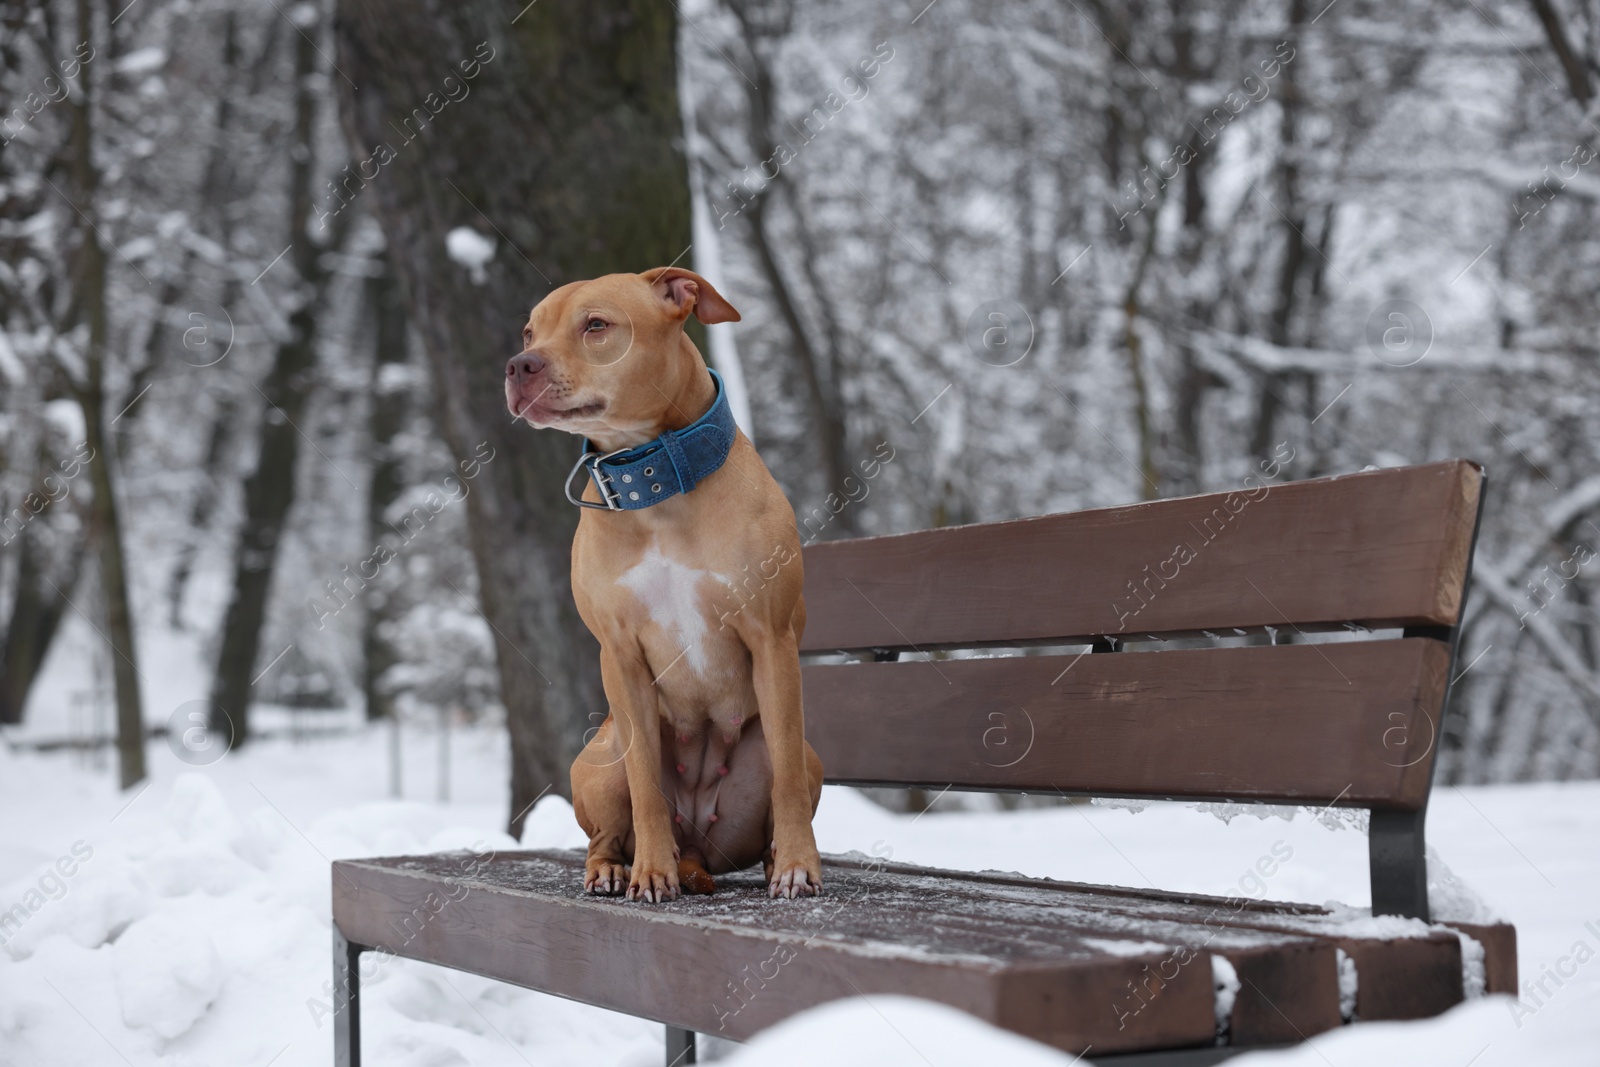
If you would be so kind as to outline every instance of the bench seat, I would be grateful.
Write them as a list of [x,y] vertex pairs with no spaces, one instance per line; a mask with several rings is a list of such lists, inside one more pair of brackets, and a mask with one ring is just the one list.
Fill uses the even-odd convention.
[[830,859],[820,900],[769,901],[758,872],[718,877],[719,894],[651,906],[583,896],[581,856],[559,852],[351,861],[334,863],[335,977],[346,1005],[334,1024],[337,1067],[359,1065],[359,958],[364,946],[462,969],[664,1023],[669,1067],[693,1064],[697,1031],[740,1040],[799,1011],[842,996],[899,993],[940,1001],[1072,1053],[1132,1065],[1210,1064],[1244,1049],[1294,1043],[1349,1021],[1431,1017],[1476,992],[1517,992],[1515,932],[1510,926],[1453,924],[1430,907],[1425,821],[1459,653],[1460,623],[1483,498],[1483,469],[1464,460],[1281,483],[1269,464],[1234,491],[1065,514],[808,545],[803,558],[807,619],[801,650],[805,730],[831,784],[1365,809],[1372,913],[911,868],[857,855]]
[[[741,1040],[805,1007],[856,994],[903,994],[940,1001],[1067,1051],[1101,1056],[1147,1049],[1192,1049],[1185,1062],[1201,1064],[1233,1047],[1293,1043],[1346,1022],[1341,1009],[1340,954],[1356,968],[1355,1019],[1412,1019],[1437,1014],[1464,998],[1462,941],[1446,925],[1394,918],[1354,924],[1321,908],[913,867],[859,854],[825,857],[825,893],[817,898],[772,902],[759,869],[719,877],[716,895],[684,897],[668,908],[593,897],[582,892],[584,857],[580,851],[551,850],[476,856],[469,853],[338,861],[333,865],[334,927],[347,952],[375,949],[478,974],[699,1032]],[[1514,937],[1503,927],[1477,930],[1492,987],[1514,972]],[[1219,1045],[1217,979],[1227,978],[1225,1034]]]

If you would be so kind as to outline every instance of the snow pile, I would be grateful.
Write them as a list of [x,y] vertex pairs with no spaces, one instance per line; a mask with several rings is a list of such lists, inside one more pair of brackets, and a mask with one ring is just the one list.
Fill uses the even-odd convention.
[[[1311,806],[1279,805],[1225,802],[1185,802],[1183,807],[1210,815],[1226,824],[1241,816],[1250,816],[1263,821],[1273,817],[1291,823],[1302,813],[1308,814],[1316,821],[1329,829],[1353,829],[1365,833],[1369,823],[1369,811],[1363,808],[1334,808],[1330,806]],[[1160,802],[1146,799],[1118,798],[1097,798],[1090,801],[1093,806],[1119,809],[1137,814]]]
[[1242,816],[1249,816],[1262,820],[1275,817],[1287,822],[1293,820],[1300,809],[1292,805],[1245,804],[1229,802],[1195,802],[1188,805],[1195,810],[1207,813],[1227,824],[1233,819]]
[[1484,996],[1487,984],[1486,951],[1482,943],[1463,933],[1456,933],[1461,943],[1464,995],[1469,1000]]
[[1336,956],[1340,997],[1340,1016],[1347,1023],[1355,1020],[1359,989],[1359,978],[1353,959],[1341,949],[1336,949]]
[[[168,780],[125,795],[94,820],[74,819],[85,834],[77,849],[12,848],[15,820],[0,838],[0,913],[12,914],[0,937],[0,1067],[73,1067],[128,1062],[138,1067],[222,1064],[322,1067],[332,1060],[332,1012],[328,1002],[330,857],[519,846],[491,827],[504,813],[483,811],[475,826],[447,807],[397,802],[346,805],[308,818],[298,811],[309,800],[281,781],[228,772],[266,770],[230,756],[207,773],[161,768]],[[367,982],[363,1012],[369,1063],[522,1065],[526,1058],[550,1053],[558,1063],[588,1059],[642,1066],[658,1061],[660,1027],[410,961],[390,960]],[[566,847],[583,842],[569,805],[552,796],[528,815],[529,844]],[[23,799],[42,810],[37,793],[16,789],[57,779],[0,752],[0,804],[14,813]],[[309,766],[310,779],[338,781],[338,768]],[[318,754],[298,746],[296,763]],[[21,905],[23,922],[7,909]]]
[[486,265],[493,259],[495,252],[495,242],[469,227],[461,226],[450,230],[446,236],[446,251],[451,260],[467,269],[473,285],[483,285],[487,279]]
[[795,1016],[763,1032],[725,1061],[728,1067],[879,1067],[889,1064],[926,1064],[930,1067],[970,1067],[974,1064],[1003,1063],[1010,1067],[1068,1067],[1076,1059],[1052,1048],[997,1028],[950,1007],[904,996],[873,996],[830,1003]]
[[1107,797],[1094,797],[1089,801],[1093,806],[1124,810],[1134,814],[1141,813],[1157,802],[1151,800]]
[[145,47],[130,52],[116,60],[112,69],[119,74],[132,74],[147,73],[159,69],[165,65],[168,57],[166,51],[159,47]]
[[1235,968],[1229,960],[1219,953],[1213,953],[1210,957],[1212,967],[1214,988],[1214,1008],[1216,1031],[1219,1040],[1229,1031],[1231,1016],[1241,984]]
[[169,1040],[184,1033],[205,1014],[222,990],[222,964],[214,944],[207,934],[163,913],[140,919],[127,928],[112,946],[114,983],[122,1006],[122,1019],[130,1029],[144,1029]]
[[1507,920],[1488,905],[1478,893],[1455,874],[1445,863],[1433,847],[1427,847],[1426,854],[1428,900],[1431,914],[1435,921],[1449,921],[1479,924],[1492,924]]
[[[331,1060],[334,1005],[330,995],[330,858],[515,846],[503,833],[504,731],[457,730],[451,749],[460,799],[448,805],[379,800],[387,783],[382,728],[304,744],[264,740],[196,772],[152,745],[152,786],[117,796],[99,770],[69,754],[0,754],[0,879],[0,1067],[200,1067],[325,1067]],[[1241,1058],[1241,1067],[1365,1067],[1369,1064],[1588,1067],[1600,1042],[1600,963],[1593,962],[1600,924],[1589,889],[1600,876],[1600,856],[1571,844],[1600,834],[1600,784],[1572,783],[1470,790],[1470,803],[1442,790],[1430,812],[1429,836],[1463,876],[1430,862],[1436,908],[1480,918],[1498,908],[1516,922],[1528,995],[1520,1005],[1504,996],[1476,998],[1438,1019],[1406,1023],[1363,1023],[1289,1050]],[[853,790],[828,787],[815,821],[822,850],[950,868],[1021,868],[1023,875],[1304,901],[1344,899],[1329,921],[1363,933],[1408,936],[1423,924],[1366,914],[1366,841],[1311,820],[1234,819],[1230,825],[1176,804],[1153,804],[1140,814],[1093,806],[904,816],[881,809]],[[652,1024],[452,971],[391,959],[378,965],[363,987],[364,1046],[369,1064],[503,1066],[570,1062],[656,1067],[663,1030]],[[874,996],[822,1006],[758,1037],[734,1063],[956,1063],[1071,1064],[1074,1059],[938,1005]],[[566,802],[547,796],[528,814],[526,847],[581,847],[584,839]],[[434,746],[407,732],[405,780],[418,795],[431,794]],[[1215,967],[1217,1017],[1226,1020],[1234,984],[1222,966]],[[1462,943],[1469,989],[1482,982],[1481,945]],[[1358,975],[1340,957],[1342,1008],[1354,1012]],[[1459,897],[1450,883],[1470,883],[1484,899]]]

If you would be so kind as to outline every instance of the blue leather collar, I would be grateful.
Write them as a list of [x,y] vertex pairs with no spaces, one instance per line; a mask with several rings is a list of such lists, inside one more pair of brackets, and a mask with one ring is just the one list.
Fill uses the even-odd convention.
[[[581,507],[618,511],[641,510],[679,494],[691,492],[698,483],[723,466],[735,439],[737,429],[720,375],[708,368],[717,391],[709,411],[682,430],[667,431],[644,445],[601,454],[584,438],[584,452],[568,475],[565,489],[568,501]],[[588,502],[573,494],[572,481],[581,469],[587,473],[599,492],[602,503]]]

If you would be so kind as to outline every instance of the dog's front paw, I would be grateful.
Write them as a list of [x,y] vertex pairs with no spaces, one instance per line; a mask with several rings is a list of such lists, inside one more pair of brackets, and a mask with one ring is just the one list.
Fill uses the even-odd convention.
[[773,898],[792,898],[817,894],[821,888],[820,859],[814,847],[806,855],[776,856],[768,871],[769,896]]
[[622,893],[628,885],[629,877],[628,868],[621,862],[606,860],[591,859],[586,866],[585,882],[584,887],[587,892],[598,895],[616,895]]
[[676,858],[670,850],[660,859],[646,859],[640,854],[636,854],[626,895],[628,900],[654,903],[677,899],[680,889]]

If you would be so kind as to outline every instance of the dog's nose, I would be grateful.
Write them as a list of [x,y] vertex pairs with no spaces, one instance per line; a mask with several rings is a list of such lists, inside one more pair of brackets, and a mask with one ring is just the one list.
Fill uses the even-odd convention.
[[532,352],[525,352],[512,357],[506,365],[506,372],[507,378],[519,384],[532,378],[545,368],[547,361]]

